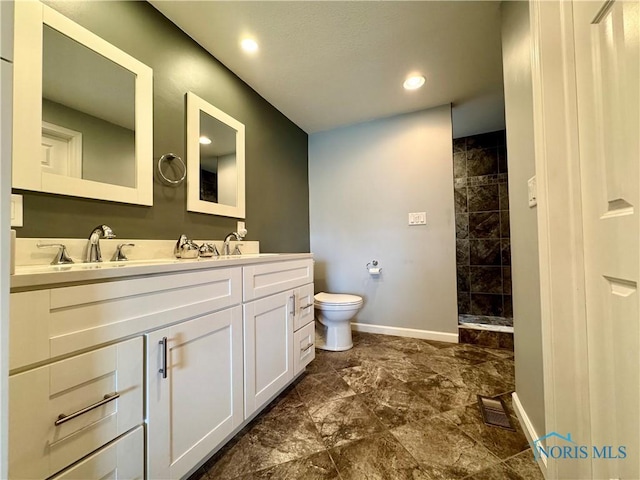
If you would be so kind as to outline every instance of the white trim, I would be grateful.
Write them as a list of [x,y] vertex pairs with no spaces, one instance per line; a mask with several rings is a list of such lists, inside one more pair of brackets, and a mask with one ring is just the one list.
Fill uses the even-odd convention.
[[68,175],[75,178],[82,178],[82,143],[83,133],[57,125],[43,120],[42,125],[42,136],[44,137],[60,139],[66,141],[68,146]]
[[359,332],[382,334],[387,335],[414,338],[453,343],[458,343],[458,333],[449,333],[416,329],[380,325],[376,325],[360,323],[351,323],[352,330]]
[[[572,2],[558,2],[532,1],[530,7],[532,42],[532,84],[533,90],[535,165],[538,190],[538,229],[545,412],[545,431],[571,432],[576,438],[590,439],[590,422],[587,339],[586,334],[584,253],[582,227],[582,214],[574,54]],[[564,478],[591,478],[591,466],[589,462],[565,462],[549,461],[546,472],[549,479]]]
[[[541,436],[535,429],[532,423],[522,405],[516,392],[512,393],[513,408],[529,443],[533,447],[533,442]],[[541,455],[539,459],[536,455],[537,463],[544,477],[547,478],[547,458]]]

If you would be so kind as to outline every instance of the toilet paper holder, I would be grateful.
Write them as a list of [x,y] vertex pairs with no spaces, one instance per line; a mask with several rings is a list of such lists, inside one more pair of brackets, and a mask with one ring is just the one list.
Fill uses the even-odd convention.
[[370,274],[375,275],[379,275],[381,272],[382,268],[378,266],[379,262],[376,260],[372,260],[372,261],[366,264],[366,268]]

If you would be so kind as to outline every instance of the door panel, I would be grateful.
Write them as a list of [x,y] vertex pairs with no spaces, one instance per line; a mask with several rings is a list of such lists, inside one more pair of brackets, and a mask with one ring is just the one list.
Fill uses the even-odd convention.
[[640,175],[640,131],[639,20],[639,1],[573,2],[580,147],[580,159],[584,228],[588,351],[589,355],[588,378],[590,390],[592,445],[626,446],[627,458],[623,460],[593,459],[593,478],[640,479],[640,334],[637,284],[639,277],[639,224],[638,219]]
[[292,290],[248,303],[244,305],[244,340],[245,362],[245,418],[247,418],[268,401],[293,378],[293,339],[294,295]]

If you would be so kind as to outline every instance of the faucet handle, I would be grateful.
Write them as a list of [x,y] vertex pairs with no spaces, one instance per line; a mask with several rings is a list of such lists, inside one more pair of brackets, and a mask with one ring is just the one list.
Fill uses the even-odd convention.
[[66,247],[64,244],[53,243],[51,244],[44,244],[39,242],[36,246],[39,248],[44,248],[55,247],[60,248],[51,263],[51,265],[72,264],[75,262],[69,257]]
[[242,253],[239,247],[244,245],[241,243],[237,243],[235,246],[234,250],[232,254],[233,255],[242,255]]
[[112,261],[127,261],[128,259],[124,253],[122,252],[122,248],[125,247],[132,247],[136,245],[132,243],[124,243],[118,245],[114,254],[111,260]]

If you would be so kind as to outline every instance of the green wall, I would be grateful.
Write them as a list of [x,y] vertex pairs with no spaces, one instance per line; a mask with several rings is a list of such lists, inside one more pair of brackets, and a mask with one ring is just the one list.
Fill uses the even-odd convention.
[[[145,2],[58,1],[45,3],[154,69],[154,165],[162,154],[171,152],[186,158],[185,132],[186,92],[191,91],[242,122],[246,128],[246,220],[249,233],[246,240],[259,240],[264,252],[309,252],[308,135],[266,101],[149,4]],[[13,191],[24,195],[24,227],[18,229],[18,237],[44,237],[85,238],[96,224],[107,223],[120,238],[177,239],[182,232],[193,238],[221,239],[236,227],[236,219],[186,212],[186,182],[177,188],[167,187],[154,178],[154,207],[145,207],[22,191]]]

